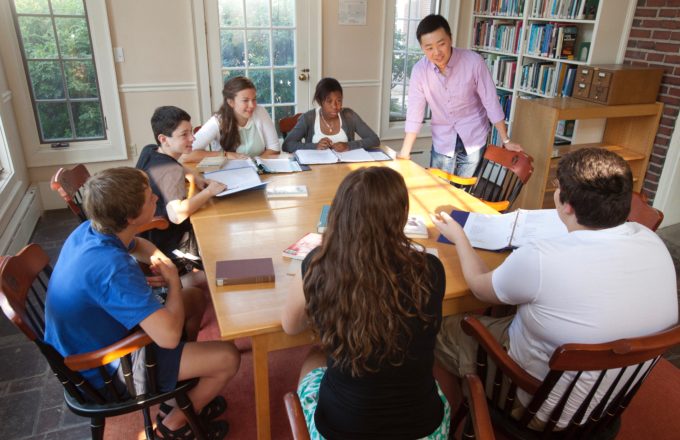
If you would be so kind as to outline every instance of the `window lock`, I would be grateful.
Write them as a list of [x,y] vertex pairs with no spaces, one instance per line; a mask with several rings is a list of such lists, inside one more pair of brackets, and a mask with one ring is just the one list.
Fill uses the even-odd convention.
[[57,143],[53,143],[49,146],[54,149],[59,149],[66,148],[70,146],[69,142],[55,142]]

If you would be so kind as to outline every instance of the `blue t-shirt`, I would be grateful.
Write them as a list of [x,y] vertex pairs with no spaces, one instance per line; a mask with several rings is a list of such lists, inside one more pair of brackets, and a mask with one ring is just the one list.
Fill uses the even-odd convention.
[[[150,315],[163,307],[153,293],[137,263],[117,236],[99,233],[91,227],[90,221],[86,221],[77,228],[65,242],[49,282],[45,317],[46,323],[45,340],[64,356],[88,352],[102,348],[127,336],[130,330]],[[80,372],[94,386],[99,388],[104,385],[96,369]],[[117,363],[111,363],[109,369],[111,373],[117,367]]]

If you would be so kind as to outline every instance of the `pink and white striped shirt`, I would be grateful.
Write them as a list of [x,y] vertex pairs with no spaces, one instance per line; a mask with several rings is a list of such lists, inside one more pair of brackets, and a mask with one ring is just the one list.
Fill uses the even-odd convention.
[[444,75],[434,64],[424,57],[413,66],[409,84],[408,107],[405,125],[405,133],[418,133],[423,125],[423,121],[426,104],[430,107],[432,115],[431,122],[433,148],[440,154],[452,155],[455,149],[456,135],[460,136],[468,153],[474,152],[484,146],[489,129],[489,121],[494,124],[503,120],[505,116],[498,99],[493,79],[483,59],[475,52],[454,47]]

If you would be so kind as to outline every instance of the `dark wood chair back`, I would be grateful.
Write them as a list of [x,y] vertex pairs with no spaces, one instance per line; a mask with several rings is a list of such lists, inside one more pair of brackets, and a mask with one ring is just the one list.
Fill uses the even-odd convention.
[[279,130],[284,140],[286,136],[294,127],[297,123],[301,113],[298,113],[292,116],[281,118],[279,121]]
[[533,172],[533,158],[524,152],[511,151],[504,148],[488,144],[474,184],[469,189],[470,193],[487,202],[503,202],[499,207],[498,211],[507,211],[518,196],[524,184],[526,184]]
[[290,426],[293,440],[309,440],[310,437],[302,409],[298,395],[294,392],[289,392],[284,395],[284,402],[288,419]]
[[[550,371],[543,380],[536,379],[520,367],[506,352],[476,317],[467,316],[462,323],[463,330],[477,340],[479,347],[477,363],[479,376],[485,379],[487,386],[491,384],[491,392],[487,392],[492,418],[495,424],[513,438],[614,438],[620,425],[620,416],[662,354],[671,347],[680,344],[680,325],[652,335],[597,344],[565,344],[556,349],[549,362]],[[593,372],[596,378],[583,401],[574,413],[565,429],[558,432],[553,431],[563,414],[567,402],[582,374]],[[541,432],[530,429],[528,425],[561,379],[566,382],[565,392],[552,409],[549,418]],[[511,416],[518,389],[523,390],[533,397],[518,419]],[[490,359],[498,368],[488,368]],[[591,403],[595,406],[591,413],[587,411]],[[595,398],[596,393],[603,397],[599,400]],[[581,382],[580,387],[586,386]]]
[[[58,192],[65,201],[73,213],[83,222],[89,219],[83,208],[83,187],[85,183],[89,178],[90,174],[84,165],[80,164],[71,169],[60,168],[52,178],[51,183],[51,189]],[[168,220],[162,217],[154,217],[150,222],[139,226],[137,233],[141,233],[153,229],[166,230],[169,226]]]
[[[0,256],[0,305],[7,318],[32,341],[36,344],[65,390],[64,397],[68,407],[77,415],[91,418],[92,439],[103,439],[105,418],[136,411],[143,411],[147,439],[155,439],[149,411],[150,406],[175,398],[185,414],[197,438],[206,438],[186,392],[196,385],[197,379],[179,382],[174,390],[162,393],[157,390],[155,379],[156,375],[156,364],[153,350],[145,349],[152,341],[141,329],[111,345],[92,352],[64,357],[48,343],[44,341],[45,323],[44,313],[49,279],[52,273],[49,258],[38,244],[30,244],[14,256]],[[137,350],[146,350],[146,370],[138,373],[147,374],[149,391],[140,397],[135,390],[131,354]],[[108,371],[104,366],[119,359],[126,379],[124,392],[116,388]],[[103,389],[97,389],[82,377],[79,371],[96,368],[107,386]]]
[[51,189],[58,192],[65,201],[74,214],[79,218],[81,222],[87,220],[87,216],[82,207],[83,197],[82,192],[82,188],[84,184],[90,176],[89,170],[82,164],[80,164],[71,169],[60,168],[52,178],[51,183]]
[[656,231],[663,220],[664,216],[663,212],[649,205],[647,198],[643,193],[632,192],[631,209],[627,219],[629,221],[633,221],[641,224],[647,227],[653,231]]

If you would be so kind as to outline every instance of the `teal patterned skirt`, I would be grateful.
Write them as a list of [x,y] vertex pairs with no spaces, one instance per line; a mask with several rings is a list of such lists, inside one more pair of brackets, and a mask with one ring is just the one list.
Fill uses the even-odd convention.
[[[314,414],[317,406],[320,386],[321,381],[326,371],[327,367],[321,367],[313,370],[304,377],[298,386],[297,393],[300,399],[303,412],[310,435],[311,440],[324,440],[324,437],[317,431],[314,420]],[[446,440],[449,436],[449,430],[451,410],[448,402],[437,382],[437,387],[438,393],[444,405],[444,416],[441,423],[437,429],[428,436],[421,440]]]

